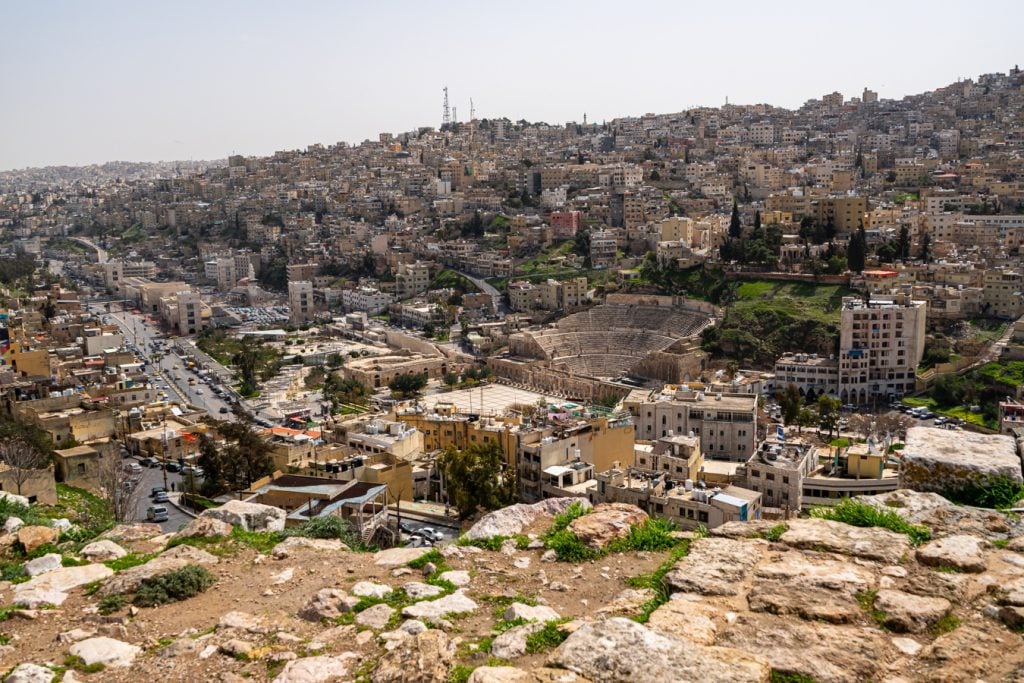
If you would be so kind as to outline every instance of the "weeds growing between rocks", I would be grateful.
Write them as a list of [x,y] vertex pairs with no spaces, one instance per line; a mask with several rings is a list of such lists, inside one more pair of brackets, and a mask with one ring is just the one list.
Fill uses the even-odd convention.
[[835,506],[814,508],[810,511],[810,515],[817,518],[836,521],[858,527],[882,527],[898,533],[907,535],[914,546],[919,545],[931,539],[931,532],[927,527],[911,524],[898,513],[893,510],[879,508],[861,500],[846,498]]
[[689,552],[689,541],[683,541],[680,545],[674,548],[667,559],[652,573],[630,578],[627,582],[632,588],[646,588],[654,591],[656,595],[642,605],[640,613],[632,618],[639,623],[647,623],[651,614],[659,607],[667,602],[670,598],[670,593],[663,580],[665,575]]

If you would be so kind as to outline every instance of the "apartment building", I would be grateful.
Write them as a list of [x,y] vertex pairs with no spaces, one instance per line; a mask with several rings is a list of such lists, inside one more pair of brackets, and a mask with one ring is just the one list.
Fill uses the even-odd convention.
[[903,293],[864,301],[856,297],[844,297],[842,306],[839,357],[838,396],[842,402],[863,405],[875,401],[888,402],[914,390],[916,382],[916,369],[923,355],[925,339],[926,303],[912,299]]
[[633,391],[623,402],[623,408],[632,415],[637,441],[652,441],[672,435],[693,435],[700,438],[708,458],[742,461],[747,460],[754,451],[757,437],[757,397],[752,395],[715,394],[707,395],[702,391],[694,391],[684,386],[671,397],[659,396],[651,397],[644,391]]
[[178,332],[183,335],[191,335],[196,334],[204,328],[204,320],[203,315],[204,305],[199,294],[191,292],[183,292],[176,295],[177,320]]
[[985,272],[983,282],[982,301],[985,312],[989,315],[1002,318],[1015,319],[1024,314],[1024,271],[1007,269],[991,269]]
[[839,383],[839,362],[834,356],[830,357],[821,356],[817,354],[787,353],[776,360],[774,367],[775,378],[773,387],[777,391],[782,391],[790,385],[796,386],[802,395],[810,402],[822,394],[836,394]]
[[290,322],[294,324],[302,324],[312,321],[315,315],[315,309],[313,287],[312,283],[308,281],[288,281],[288,297],[290,313]]
[[371,315],[378,315],[387,310],[388,306],[394,302],[394,297],[370,286],[362,286],[352,289],[342,290],[340,296],[342,305],[347,311],[358,312],[364,312]]
[[431,282],[431,275],[429,263],[418,262],[412,263],[399,263],[396,272],[397,294],[399,298],[408,298],[427,291]]
[[854,232],[861,227],[868,209],[867,198],[862,196],[840,196],[824,198],[818,201],[816,207],[816,219],[820,225],[826,225],[831,223],[839,234],[846,234]]

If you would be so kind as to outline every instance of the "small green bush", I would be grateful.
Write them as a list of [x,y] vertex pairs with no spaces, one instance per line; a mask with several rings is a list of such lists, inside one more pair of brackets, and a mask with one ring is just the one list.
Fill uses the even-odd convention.
[[565,511],[554,516],[552,525],[545,536],[550,536],[566,529],[572,521],[586,514],[589,510],[583,507],[582,503],[578,502],[573,502]]
[[216,577],[204,568],[197,565],[189,565],[180,569],[144,580],[136,592],[134,603],[139,606],[146,607],[151,607],[172,602],[188,599],[204,591],[215,583]]
[[542,629],[527,636],[526,645],[526,652],[529,654],[537,654],[556,647],[562,643],[569,634],[558,626],[569,619],[563,619],[558,621],[550,621],[545,623]]
[[643,551],[654,552],[668,550],[682,543],[682,539],[676,538],[671,534],[677,530],[677,526],[669,520],[658,518],[648,518],[643,523],[631,526],[628,536],[613,540],[608,546],[607,551],[612,552]]
[[408,567],[415,569],[421,569],[429,563],[433,563],[441,572],[441,566],[445,566],[445,557],[436,549],[432,549],[415,560],[408,563]]
[[105,670],[105,665],[98,662],[88,666],[79,656],[68,654],[65,659],[64,664],[66,668],[75,670],[86,674],[99,672]]
[[466,683],[469,679],[475,667],[462,664],[455,664],[449,672],[447,680],[447,683]]
[[547,548],[554,550],[559,560],[565,562],[582,562],[592,560],[600,557],[601,553],[592,549],[586,545],[573,533],[567,529],[562,529],[546,537],[545,544]]
[[914,545],[919,545],[931,539],[931,533],[929,529],[921,525],[915,525],[908,522],[894,510],[878,508],[866,502],[851,498],[846,498],[836,505],[831,507],[819,507],[811,509],[810,516],[818,518],[842,522],[856,527],[882,527],[898,533],[906,534]]
[[1024,498],[1024,484],[1018,483],[1005,476],[990,476],[982,480],[970,483],[957,489],[951,489],[943,492],[943,496],[955,503],[968,506],[997,509],[1004,509],[1012,507],[1019,501]]
[[129,601],[126,596],[119,594],[115,594],[104,597],[100,601],[98,607],[100,614],[107,615],[118,611],[127,605]]
[[340,518],[332,516],[313,517],[300,525],[288,528],[283,532],[284,537],[295,536],[320,539],[339,539],[351,547],[359,543],[358,538],[349,523]]
[[956,615],[951,612],[933,624],[930,629],[930,632],[933,637],[937,637],[953,631],[961,625],[961,619]]
[[130,553],[119,558],[104,562],[104,565],[116,572],[122,571],[145,563],[157,555],[156,553],[150,554],[144,554]]
[[635,588],[647,588],[655,591],[655,596],[642,605],[640,613],[633,619],[640,623],[645,623],[649,620],[651,613],[670,599],[670,593],[663,580],[665,575],[689,552],[690,541],[685,541],[672,550],[669,557],[651,574],[634,577],[627,580],[627,584]]

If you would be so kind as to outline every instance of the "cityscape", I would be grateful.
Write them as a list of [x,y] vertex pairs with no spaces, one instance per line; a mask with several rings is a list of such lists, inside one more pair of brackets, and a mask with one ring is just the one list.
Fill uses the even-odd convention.
[[124,161],[0,170],[0,665],[7,681],[136,681],[152,675],[180,681],[810,681],[1016,680],[1024,674],[1024,253],[1024,71],[1005,67],[892,100],[868,84],[857,92],[809,93],[798,108],[735,103],[552,124],[481,113],[436,75],[436,118],[354,144],[310,141],[302,148],[198,161]]

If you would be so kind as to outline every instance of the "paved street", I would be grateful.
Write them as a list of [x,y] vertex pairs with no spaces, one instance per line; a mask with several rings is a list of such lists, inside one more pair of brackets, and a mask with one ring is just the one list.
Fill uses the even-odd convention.
[[[177,489],[183,484],[181,475],[164,471],[158,468],[144,468],[135,485],[138,492],[136,499],[136,519],[140,521],[146,521],[147,508],[154,504],[150,497],[151,489],[156,486],[166,486],[169,491],[173,482]],[[166,532],[176,531],[183,525],[188,522],[191,518],[169,503],[163,503],[168,511],[168,521],[161,523],[161,528]],[[124,463],[137,462],[134,458],[125,458]],[[166,485],[164,477],[166,473]]]

